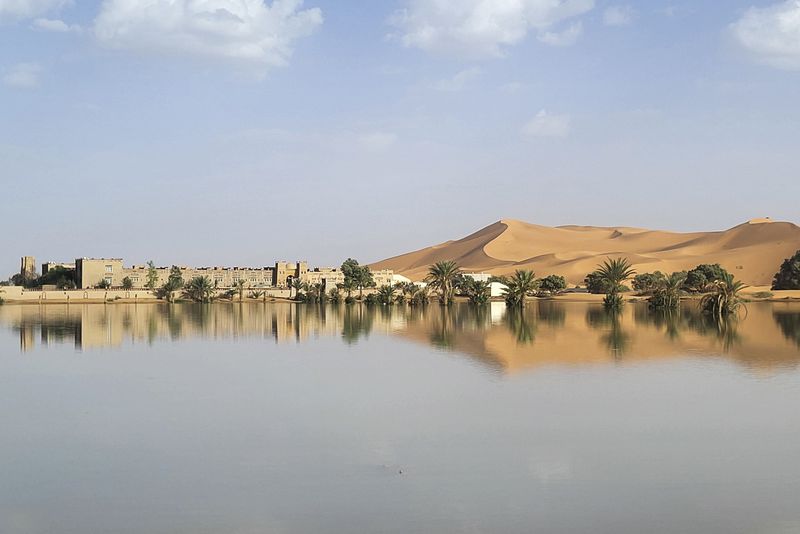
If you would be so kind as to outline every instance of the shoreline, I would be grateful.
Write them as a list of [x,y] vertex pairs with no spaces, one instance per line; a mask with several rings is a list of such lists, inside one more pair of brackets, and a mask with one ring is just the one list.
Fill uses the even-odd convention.
[[[145,296],[133,298],[129,296],[124,297],[117,295],[113,297],[103,296],[87,296],[83,298],[64,298],[66,292],[58,291],[51,295],[44,295],[40,292],[30,292],[37,293],[40,298],[9,298],[0,294],[3,299],[2,305],[15,306],[89,304],[102,304],[106,305],[121,304],[150,304],[167,303],[165,299],[160,299],[150,293]],[[800,302],[800,290],[789,290],[763,291],[759,290],[743,293],[744,302]],[[580,293],[566,293],[561,295],[529,298],[530,302],[542,301],[555,302],[601,303],[605,295],[600,294]],[[266,298],[222,299],[216,299],[209,304],[294,303],[299,305],[304,303],[285,296],[270,296]],[[649,297],[636,295],[625,295],[624,301],[628,303],[646,302]],[[701,299],[703,295],[689,295],[681,298],[682,301],[696,301]],[[178,304],[195,303],[185,299],[177,299],[171,303]],[[771,292],[771,296],[755,297],[754,294]],[[455,302],[467,302],[466,297],[456,297]],[[503,302],[503,298],[494,298],[489,302]],[[431,304],[437,304],[435,297],[431,299]],[[355,301],[356,305],[364,301]],[[78,291],[74,293],[85,293]]]

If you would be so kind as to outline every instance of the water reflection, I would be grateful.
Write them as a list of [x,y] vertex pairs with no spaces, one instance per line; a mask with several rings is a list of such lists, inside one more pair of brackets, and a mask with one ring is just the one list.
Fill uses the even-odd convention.
[[644,305],[628,305],[620,312],[609,312],[596,304],[541,301],[520,310],[507,310],[501,302],[477,309],[468,305],[412,307],[372,307],[356,305],[321,306],[267,303],[197,305],[189,304],[149,304],[8,306],[0,307],[0,323],[18,333],[21,352],[40,346],[71,343],[80,350],[140,343],[150,344],[193,338],[221,339],[256,336],[279,343],[298,342],[321,336],[338,336],[346,344],[358,343],[374,334],[395,336],[476,358],[487,365],[509,372],[555,364],[579,365],[703,355],[726,357],[750,367],[767,368],[795,367],[800,360],[800,303],[752,303],[746,318],[718,323],[707,318],[691,305],[672,313],[653,312]]
[[800,311],[774,310],[773,315],[775,320],[786,339],[793,342],[800,348]]

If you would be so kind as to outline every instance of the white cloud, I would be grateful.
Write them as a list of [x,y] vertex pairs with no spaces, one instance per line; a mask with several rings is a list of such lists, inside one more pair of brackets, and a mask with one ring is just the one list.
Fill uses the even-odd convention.
[[734,35],[741,45],[755,56],[759,61],[778,68],[795,70],[800,69],[800,0],[790,0],[764,8],[757,8],[753,7],[747,10],[741,18],[731,26]]
[[173,54],[216,59],[231,60],[257,65],[261,73],[271,66],[282,66],[288,64],[295,40],[313,33],[323,22],[322,12],[319,8],[301,9],[303,0],[273,0],[270,5],[263,0],[150,0],[146,2],[139,0],[104,0],[94,27],[96,37],[103,44],[113,48],[156,54]]
[[71,3],[70,0],[0,0],[0,19],[27,19],[42,15],[49,12],[57,10]]
[[376,131],[377,132],[369,132],[358,137],[358,141],[361,146],[367,150],[373,152],[381,152],[391,147],[397,140],[397,135],[393,133]]
[[42,67],[36,63],[20,63],[13,66],[3,77],[3,83],[7,86],[26,89],[39,87],[40,82],[40,75],[42,71]]
[[400,32],[399,38],[403,45],[439,54],[476,59],[482,59],[503,56],[506,47],[519,43],[532,31],[542,34],[548,32],[557,23],[583,14],[593,9],[595,0],[406,0],[407,7],[396,12],[390,21]]
[[570,46],[574,44],[582,34],[583,30],[582,22],[579,21],[572,24],[564,30],[557,32],[543,32],[538,35],[537,39],[542,42],[551,46],[557,46],[561,47],[566,46]]
[[57,19],[38,18],[33,21],[32,25],[34,28],[46,31],[64,33],[69,32],[73,32],[77,33],[82,31],[82,28],[78,25],[67,25],[64,21]]
[[569,135],[571,127],[571,120],[569,115],[552,115],[547,113],[546,110],[541,110],[536,116],[523,126],[522,132],[525,136],[534,137],[541,137],[564,138]]
[[631,24],[633,21],[635,16],[635,12],[631,6],[610,6],[603,12],[603,23],[607,26],[625,26]]
[[480,76],[481,72],[479,68],[474,67],[460,71],[451,78],[440,80],[433,85],[434,89],[447,92],[455,92],[463,90],[468,83]]

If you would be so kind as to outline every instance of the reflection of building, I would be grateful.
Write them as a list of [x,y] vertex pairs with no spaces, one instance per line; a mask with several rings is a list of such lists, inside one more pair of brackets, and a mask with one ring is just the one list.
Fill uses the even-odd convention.
[[[362,332],[364,319],[362,307],[352,307],[327,310],[284,303],[265,305],[258,303],[243,304],[216,304],[212,306],[151,304],[80,305],[8,306],[0,308],[0,324],[7,323],[19,333],[21,352],[29,352],[37,347],[69,343],[81,350],[122,346],[126,343],[152,342],[167,339],[257,337],[272,339],[278,342],[297,341],[318,336],[341,336],[348,328]],[[388,323],[381,323],[388,332]]]

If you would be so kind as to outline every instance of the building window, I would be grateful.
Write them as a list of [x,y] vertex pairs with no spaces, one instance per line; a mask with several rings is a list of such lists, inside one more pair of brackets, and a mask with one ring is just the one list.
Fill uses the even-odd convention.
[[105,268],[105,272],[110,273],[113,271],[113,266],[109,265],[106,265]]
[[104,277],[106,278],[104,280],[106,284],[110,286],[113,283],[113,279],[110,277]]

